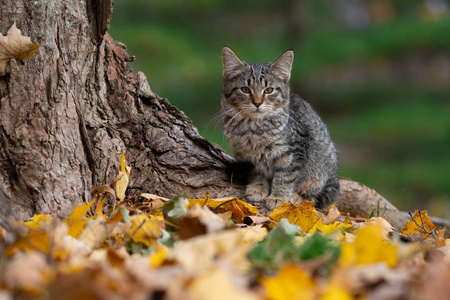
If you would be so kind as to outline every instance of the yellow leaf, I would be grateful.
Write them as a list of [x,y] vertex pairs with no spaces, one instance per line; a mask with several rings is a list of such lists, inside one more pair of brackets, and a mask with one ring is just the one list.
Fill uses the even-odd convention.
[[122,152],[121,166],[121,170],[116,178],[116,194],[120,201],[123,201],[125,198],[125,192],[127,188],[129,181],[131,167],[127,166],[125,160],[125,156]]
[[33,221],[25,222],[26,225],[31,228],[40,228],[43,224],[48,223],[53,219],[53,217],[48,215],[42,214],[38,214],[40,215],[34,215]]
[[102,209],[103,205],[105,201],[105,200],[104,196],[97,204],[97,205],[94,216],[96,217],[94,218],[98,218],[104,216]]
[[46,230],[38,228],[39,229],[30,229],[25,236],[21,237],[10,247],[6,249],[6,254],[9,256],[13,256],[17,250],[25,252],[33,250],[36,250],[41,252],[48,253],[50,246],[50,241],[49,232]]
[[294,265],[287,265],[281,269],[279,273],[274,277],[264,277],[262,280],[262,285],[265,289],[270,300],[301,300],[316,299],[317,293],[316,288],[317,286],[313,278],[311,278],[308,274],[298,267]]
[[381,217],[373,217],[371,218],[365,222],[359,223],[358,222],[357,227],[361,228],[372,225],[378,225],[381,229],[381,234],[383,239],[387,239],[389,237],[389,233],[393,231],[393,228],[391,224],[385,219]]
[[415,210],[415,213],[413,217],[416,222],[413,221],[413,220],[405,224],[405,226],[401,231],[402,234],[408,235],[421,231],[423,236],[426,238],[430,235],[417,225],[418,224],[423,227],[430,232],[435,229],[435,226],[429,218],[426,210],[420,212],[420,214],[418,210]]
[[350,300],[354,299],[353,295],[348,292],[340,287],[337,283],[333,282],[331,282],[331,283],[327,285],[323,293],[320,298],[322,300]]
[[5,74],[6,63],[11,59],[14,58],[22,60],[29,58],[34,55],[35,51],[39,48],[38,44],[31,42],[30,37],[24,36],[22,35],[20,30],[16,26],[15,21],[8,31],[6,36],[0,35],[0,76],[6,75]]
[[155,268],[160,266],[165,260],[167,255],[168,249],[166,248],[164,249],[162,249],[159,251],[150,255],[150,267],[151,267]]
[[132,228],[130,228],[125,232],[132,237],[133,241],[137,243],[142,242],[149,247],[155,243],[156,239],[162,236],[162,232],[160,227],[156,218],[150,218],[146,214],[134,215],[129,218],[132,224]]
[[92,201],[88,203],[84,203],[80,206],[75,207],[71,213],[68,219],[63,220],[67,222],[69,227],[68,232],[69,235],[75,238],[78,238],[81,234],[84,228],[84,226],[92,217],[87,218],[83,219],[91,206],[95,201],[96,200],[92,200]]
[[282,218],[288,218],[289,223],[298,225],[304,232],[308,232],[318,221],[318,213],[314,207],[314,203],[309,201],[303,201],[297,206],[295,206],[291,203],[284,203],[273,210],[269,217],[273,219],[273,221],[278,223]]
[[315,225],[310,229],[308,233],[312,234],[313,233],[317,230],[319,230],[324,233],[328,234],[333,232],[336,230],[341,229],[345,229],[352,228],[352,225],[347,224],[337,221],[332,224],[328,224],[328,225],[323,224],[322,218],[321,217]]
[[383,240],[383,227],[379,224],[372,224],[358,230],[354,242],[344,242],[341,247],[341,255],[339,261],[339,265],[346,267],[358,265],[363,265],[372,264],[380,262],[385,262],[390,267],[394,267],[397,263],[398,258],[397,247],[388,240]]

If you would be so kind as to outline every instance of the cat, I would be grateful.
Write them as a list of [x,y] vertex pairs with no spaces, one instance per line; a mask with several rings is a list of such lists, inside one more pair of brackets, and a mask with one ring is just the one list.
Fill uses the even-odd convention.
[[300,97],[290,92],[290,80],[294,54],[292,50],[287,51],[273,63],[249,63],[240,60],[230,48],[224,47],[222,51],[223,67],[223,85],[221,101],[221,110],[224,133],[231,145],[237,162],[253,166],[253,170],[246,189],[246,201],[254,205],[263,213],[268,213],[282,203],[289,202],[296,204],[302,199],[313,200],[316,208],[323,208],[333,203],[339,195],[338,160],[336,149],[332,141],[327,127],[310,105]]

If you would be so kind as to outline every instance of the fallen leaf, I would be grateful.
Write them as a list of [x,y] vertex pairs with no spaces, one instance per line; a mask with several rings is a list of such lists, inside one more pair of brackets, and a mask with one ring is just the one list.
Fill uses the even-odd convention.
[[82,242],[93,249],[98,248],[103,244],[107,237],[107,233],[105,216],[101,216],[101,217],[91,220],[87,223],[85,227],[78,240]]
[[23,36],[20,30],[16,26],[15,21],[8,31],[6,36],[0,35],[0,76],[4,76],[6,74],[5,72],[6,64],[10,59],[14,58],[22,60],[22,61],[33,56],[36,51],[39,47],[39,45],[35,43],[31,42],[31,37]]
[[322,223],[325,225],[327,225],[335,223],[340,216],[340,213],[338,209],[333,205],[328,209],[328,213],[325,217],[325,215],[322,215],[321,220],[322,218]]
[[134,215],[130,217],[131,225],[132,223],[132,228],[127,229],[126,233],[131,237],[133,241],[137,243],[141,242],[150,247],[155,243],[158,238],[162,236],[162,232],[157,220],[155,218],[151,218],[143,214],[138,215]]
[[91,206],[96,200],[93,200],[88,203],[84,203],[80,206],[75,207],[71,213],[68,219],[63,220],[68,223],[69,227],[68,232],[68,234],[75,238],[78,238],[81,234],[84,228],[84,226],[88,221],[92,219],[92,217],[91,217],[84,219],[86,214]]
[[382,262],[386,263],[390,267],[394,267],[397,263],[397,247],[391,242],[383,238],[383,227],[379,224],[372,224],[361,228],[357,231],[355,240],[352,242],[343,242],[341,248],[341,255],[339,261],[339,265],[346,267],[371,264]]
[[33,220],[34,221],[25,222],[26,225],[31,228],[39,228],[44,224],[48,223],[54,218],[51,216],[43,214],[38,214],[40,215],[34,215]]
[[181,239],[187,239],[199,235],[207,233],[211,233],[219,231],[225,228],[226,225],[224,220],[217,215],[210,211],[210,210],[207,206],[201,207],[197,202],[187,213],[183,218],[178,221],[178,225],[180,228],[178,233]]
[[392,226],[388,221],[381,217],[373,217],[371,218],[365,222],[357,223],[355,227],[357,228],[361,228],[374,225],[379,226],[381,233],[383,239],[387,239],[389,238],[389,234],[393,231],[393,227]]
[[51,279],[49,267],[46,262],[46,258],[42,253],[34,252],[28,252],[16,256],[3,267],[2,272],[8,275],[3,277],[4,282],[3,284],[8,288],[16,292],[20,291],[37,295],[42,295],[46,287],[47,282]]
[[122,152],[121,165],[121,170],[120,170],[118,175],[114,181],[116,182],[116,194],[120,201],[123,201],[125,198],[125,192],[127,188],[129,180],[130,175],[131,167],[127,166],[125,160],[125,156]]
[[354,299],[353,295],[344,289],[338,284],[334,282],[332,282],[326,286],[320,298],[322,300],[352,300]]
[[264,277],[261,281],[263,287],[265,288],[268,298],[272,300],[301,300],[316,299],[317,295],[317,285],[313,278],[310,277],[305,271],[294,265],[288,265],[283,267],[275,277]]
[[[404,228],[401,231],[401,233],[406,235],[410,235],[416,232],[421,232],[424,238],[426,238],[430,236],[430,234],[428,233],[423,229],[424,228],[429,232],[430,232],[435,229],[435,226],[430,219],[427,214],[427,210],[421,211],[415,210],[415,212],[413,218],[415,221],[415,223],[412,219],[410,222],[406,223]],[[424,227],[422,228],[420,227],[420,226]]]
[[250,216],[258,214],[257,208],[235,197],[228,197],[212,199],[205,197],[206,198],[194,199],[189,199],[189,203],[188,208],[193,207],[197,202],[202,206],[206,205],[207,206],[214,211],[218,209],[222,209],[226,211],[231,211],[232,213],[231,218],[235,220],[239,223],[242,223],[244,218],[247,216]]
[[219,300],[250,300],[254,299],[255,300],[260,299],[257,294],[250,291],[243,286],[237,285],[235,276],[232,276],[222,269],[214,268],[214,269],[192,280],[186,289],[190,299],[208,300],[212,299]]
[[314,233],[317,229],[326,234],[329,234],[339,229],[348,229],[352,228],[352,225],[347,224],[336,221],[336,222],[327,225],[323,224],[322,218],[321,217],[315,225],[307,232],[311,234]]
[[291,203],[284,203],[273,210],[269,217],[273,219],[274,222],[279,222],[283,218],[288,218],[289,223],[298,225],[304,232],[308,232],[318,221],[318,213],[314,207],[314,203],[310,201],[302,201],[299,205],[295,206]]

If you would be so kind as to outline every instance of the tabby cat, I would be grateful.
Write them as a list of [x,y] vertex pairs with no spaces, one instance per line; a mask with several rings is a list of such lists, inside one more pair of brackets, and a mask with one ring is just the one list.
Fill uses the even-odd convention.
[[265,213],[286,202],[295,203],[301,199],[314,200],[316,208],[322,208],[332,204],[339,195],[338,162],[337,153],[326,126],[310,105],[298,96],[290,92],[290,80],[294,54],[291,50],[285,52],[279,59],[272,63],[249,63],[240,60],[230,48],[224,47],[222,52],[223,64],[223,89],[221,101],[221,110],[225,135],[231,143],[236,161],[251,163],[254,167],[249,183],[246,188],[246,200]]

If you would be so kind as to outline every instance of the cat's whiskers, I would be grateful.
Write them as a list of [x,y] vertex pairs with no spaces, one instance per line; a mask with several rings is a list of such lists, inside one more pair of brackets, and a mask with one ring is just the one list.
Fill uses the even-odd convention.
[[220,123],[219,121],[222,121],[224,116],[225,115],[234,110],[234,108],[230,108],[224,112],[219,111],[219,112],[214,115],[213,117],[208,123],[205,128],[205,131],[207,131],[211,125],[215,124],[213,131],[215,131],[217,127]]
[[223,126],[225,127],[229,125],[236,117],[243,113],[243,110],[242,110],[237,113],[229,120],[225,123],[224,124]]

